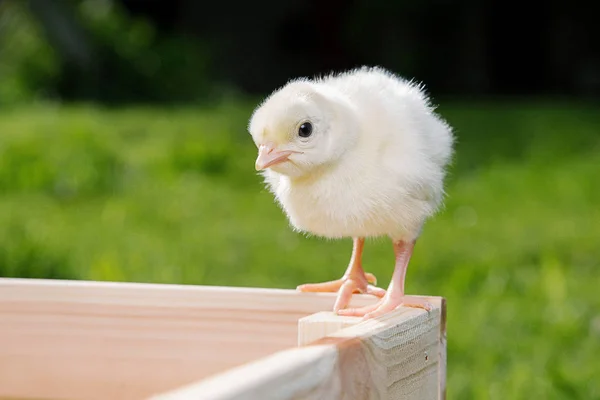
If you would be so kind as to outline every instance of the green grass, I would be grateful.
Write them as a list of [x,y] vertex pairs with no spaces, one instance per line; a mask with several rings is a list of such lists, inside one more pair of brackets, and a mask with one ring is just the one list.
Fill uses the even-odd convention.
[[[293,288],[299,283],[337,278],[343,271],[350,255],[351,241],[327,241],[294,234],[253,169],[255,149],[246,132],[250,104],[227,104],[211,110],[181,109],[103,110],[91,107],[54,108],[47,106],[2,111],[0,124],[0,276],[13,276]],[[507,103],[450,103],[439,110],[457,130],[458,141],[456,158],[448,180],[446,208],[426,225],[408,271],[407,292],[445,296],[448,300],[448,396],[453,399],[600,398],[600,265],[600,114],[596,105]],[[389,282],[393,260],[391,246],[384,240],[369,241],[365,256],[365,268],[377,274],[383,287]]]

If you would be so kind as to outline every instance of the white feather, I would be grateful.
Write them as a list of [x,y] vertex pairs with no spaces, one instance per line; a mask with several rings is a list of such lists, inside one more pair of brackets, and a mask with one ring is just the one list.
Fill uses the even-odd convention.
[[[269,140],[277,143],[281,148],[302,150],[303,154],[293,155],[287,164],[264,170],[265,181],[286,213],[292,226],[298,230],[329,238],[389,236],[395,240],[412,240],[417,238],[425,220],[436,212],[442,203],[445,170],[452,156],[453,135],[450,127],[436,115],[421,87],[398,77],[381,68],[364,68],[313,80],[303,79],[290,82],[267,98],[255,111],[249,125],[249,130],[257,145]],[[294,125],[303,117],[315,123],[315,138],[310,141],[301,141],[294,137]]]

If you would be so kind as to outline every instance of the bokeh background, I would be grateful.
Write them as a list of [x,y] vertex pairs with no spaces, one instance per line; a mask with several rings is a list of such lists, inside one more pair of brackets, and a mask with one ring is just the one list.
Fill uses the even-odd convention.
[[[256,150],[245,128],[254,106],[267,94],[293,77],[326,73],[362,65],[379,65],[425,84],[439,111],[455,129],[458,143],[447,186],[448,198],[444,210],[426,225],[408,271],[407,292],[448,298],[448,397],[452,399],[600,399],[600,34],[596,16],[583,1],[533,3],[519,1],[426,0],[234,1],[206,2],[191,0],[0,0],[0,276],[294,288],[299,283],[338,278],[346,267],[351,251],[351,241],[326,241],[293,233],[253,168]],[[381,286],[387,287],[393,266],[392,248],[386,240],[371,240],[365,249],[365,268],[379,276]]]

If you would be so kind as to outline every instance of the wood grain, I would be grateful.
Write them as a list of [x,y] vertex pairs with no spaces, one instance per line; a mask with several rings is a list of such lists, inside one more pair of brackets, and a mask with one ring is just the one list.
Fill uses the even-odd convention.
[[[435,306],[429,313],[423,310],[403,307],[384,316],[365,322],[336,316],[331,313],[321,313],[303,318],[299,323],[300,329],[305,331],[298,334],[299,342],[304,343],[314,337],[325,336],[305,346],[281,352],[197,383],[154,397],[153,400],[180,400],[187,399],[232,400],[236,399],[259,400],[266,399],[281,400],[302,399],[306,400],[365,399],[424,400],[445,398],[445,300],[438,297],[426,297]],[[341,326],[347,326],[340,330],[336,330]]]
[[[0,397],[51,399],[141,399],[185,385],[226,370],[296,346],[298,318],[332,308],[336,294],[310,294],[287,290],[73,281],[0,279]],[[369,305],[374,300],[369,296],[353,296],[353,306]],[[320,357],[304,359],[306,363],[314,362],[320,365],[325,361]]]
[[339,398],[413,400],[440,399],[445,397],[445,327],[442,323],[445,312],[445,301],[441,298],[428,297],[427,300],[434,305],[434,309],[429,312],[419,309],[403,307],[393,312],[376,319],[362,322],[316,341],[315,345],[330,343],[336,346],[340,354],[338,370],[343,388]]

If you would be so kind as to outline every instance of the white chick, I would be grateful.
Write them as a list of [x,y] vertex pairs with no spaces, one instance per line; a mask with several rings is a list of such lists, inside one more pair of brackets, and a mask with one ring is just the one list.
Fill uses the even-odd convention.
[[[259,151],[255,169],[263,172],[266,184],[287,215],[291,224],[296,230],[327,238],[353,237],[353,250],[349,265],[343,277],[334,281],[299,286],[297,290],[309,292],[339,292],[333,310],[341,315],[375,317],[403,305],[428,309],[430,304],[404,301],[404,284],[408,263],[425,220],[437,211],[443,200],[445,170],[452,156],[453,137],[451,127],[436,115],[421,87],[394,75],[383,68],[363,68],[321,78],[293,80],[269,96],[253,113],[248,129]],[[365,237],[387,236],[391,238],[395,253],[395,268],[387,291],[377,287],[375,277],[363,270],[361,260]],[[366,293],[381,297],[374,305],[356,309],[346,309],[353,293]]]

